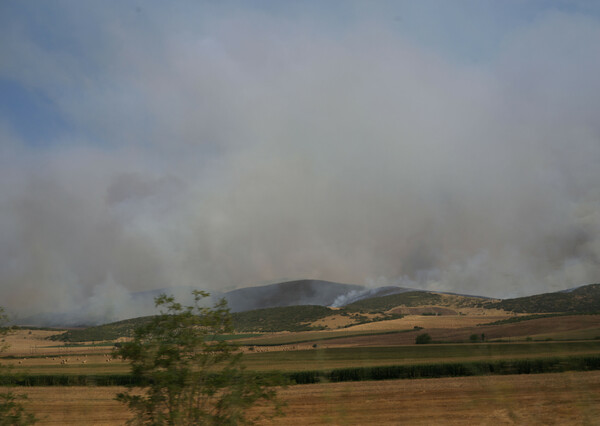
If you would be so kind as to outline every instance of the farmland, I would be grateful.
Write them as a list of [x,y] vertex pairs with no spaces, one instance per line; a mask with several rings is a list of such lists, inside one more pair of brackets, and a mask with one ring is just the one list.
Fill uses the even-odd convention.
[[[520,314],[505,310],[495,301],[454,295],[413,293],[409,292],[356,303],[348,309],[293,307],[263,309],[237,314],[237,320],[246,323],[234,333],[210,338],[218,340],[230,340],[240,346],[248,374],[268,375],[275,371],[281,372],[292,385],[279,391],[287,403],[286,416],[275,424],[371,423],[398,424],[464,423],[465,418],[474,423],[545,423],[550,420],[568,424],[589,422],[598,415],[600,356],[600,315],[593,312],[561,312]],[[115,346],[127,341],[135,327],[148,322],[149,316],[86,329],[60,330],[20,329],[5,338],[9,348],[3,353],[2,364],[11,366],[15,374],[4,383],[17,383],[24,393],[29,394],[30,407],[49,424],[80,424],[83,419],[101,424],[121,424],[129,413],[113,399],[118,386],[132,382],[129,363],[112,356]],[[431,337],[431,344],[415,344],[416,337],[424,333]],[[545,306],[545,299],[537,298],[535,306]],[[569,303],[577,308],[585,305]]]
[[[286,416],[263,424],[293,425],[340,424],[371,424],[392,425],[401,423],[422,425],[443,423],[452,425],[467,424],[594,424],[600,416],[600,372],[570,372],[557,374],[405,380],[378,382],[332,383],[292,386],[279,391],[280,396],[287,402]],[[66,387],[57,392],[51,387],[23,388],[29,395],[28,407],[44,419],[41,424],[68,425],[91,424],[114,425],[123,424],[129,417],[127,410],[113,398],[122,388],[112,387]]]

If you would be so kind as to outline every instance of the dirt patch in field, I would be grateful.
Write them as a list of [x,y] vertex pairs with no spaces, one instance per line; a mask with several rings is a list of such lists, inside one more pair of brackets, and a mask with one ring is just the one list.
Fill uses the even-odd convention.
[[316,327],[324,327],[328,329],[336,329],[345,327],[356,322],[355,320],[348,316],[336,314],[336,315],[329,316],[318,320],[311,323],[311,326]]

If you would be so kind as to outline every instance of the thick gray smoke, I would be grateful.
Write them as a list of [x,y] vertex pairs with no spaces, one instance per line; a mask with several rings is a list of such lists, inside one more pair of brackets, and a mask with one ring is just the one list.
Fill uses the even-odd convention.
[[[2,30],[1,57],[0,75],[50,99],[65,126],[33,145],[6,120],[0,121],[0,304],[22,314],[68,311],[78,307],[98,321],[132,316],[130,292],[169,287],[192,287],[221,291],[291,276],[361,284],[372,283],[504,297],[559,290],[600,280],[600,54],[600,21],[573,15],[551,12],[508,34],[484,62],[458,61],[410,40],[385,22],[365,20],[333,31],[253,11],[218,15],[196,27],[182,14],[162,16],[162,11],[104,11],[82,16],[74,6],[61,15],[71,50],[47,46],[60,37],[54,32],[44,44],[16,21]],[[59,31],[61,25],[46,21],[40,30]]]

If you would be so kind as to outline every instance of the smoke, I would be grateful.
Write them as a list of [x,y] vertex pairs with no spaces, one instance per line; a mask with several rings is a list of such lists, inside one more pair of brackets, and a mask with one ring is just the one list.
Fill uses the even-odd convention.
[[0,66],[0,77],[48,99],[61,124],[34,137],[24,136],[13,119],[0,117],[0,301],[20,314],[75,311],[94,320],[124,318],[138,313],[130,292],[180,287],[222,291],[288,276],[356,283],[378,284],[505,297],[557,290],[598,281],[600,274],[600,123],[600,80],[600,21],[569,13],[549,12],[507,33],[483,62],[453,60],[450,53],[421,45],[393,27],[396,21],[370,18],[328,28],[321,22],[289,19],[255,10],[239,9],[205,15],[197,23],[180,11],[167,13],[155,7],[134,11],[121,6],[113,11],[88,5],[101,10],[87,11],[81,6],[62,9],[57,24],[35,15],[30,26],[18,18],[4,27],[0,55],[11,59]]

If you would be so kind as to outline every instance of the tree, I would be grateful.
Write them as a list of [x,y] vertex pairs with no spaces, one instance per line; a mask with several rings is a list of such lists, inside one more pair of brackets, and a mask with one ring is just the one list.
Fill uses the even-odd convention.
[[[128,424],[176,425],[205,424],[251,424],[261,416],[281,414],[273,385],[276,381],[249,375],[240,364],[242,355],[237,346],[223,339],[223,335],[233,332],[231,317],[225,301],[221,301],[212,308],[201,307],[199,302],[210,294],[200,291],[194,291],[194,305],[184,307],[171,296],[161,295],[155,299],[156,306],[160,308],[160,315],[155,316],[146,324],[136,329],[133,340],[125,343],[115,352],[115,356],[130,360],[133,376],[143,389],[143,394],[125,392],[117,395],[117,400],[127,404],[137,415]],[[268,402],[254,419],[248,418],[247,409],[262,400]]]
[[479,335],[477,334],[471,334],[470,337],[470,341],[473,343],[475,343],[479,341]]
[[[30,425],[35,423],[38,419],[31,413],[27,413],[22,403],[23,400],[27,399],[27,396],[23,394],[16,394],[8,390],[0,393],[0,425]],[[2,340],[0,343],[0,353],[9,348],[5,342],[4,337],[12,331],[5,325],[9,317],[5,314],[4,308],[0,307],[0,336],[2,336]],[[0,371],[3,375],[7,376],[9,372],[9,367],[0,364]]]
[[418,344],[427,344],[431,342],[432,340],[431,336],[427,333],[423,333],[425,334],[420,334],[420,335],[416,337],[415,343]]

